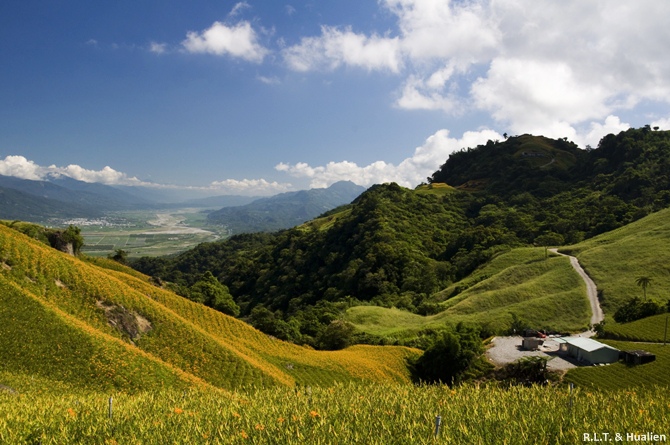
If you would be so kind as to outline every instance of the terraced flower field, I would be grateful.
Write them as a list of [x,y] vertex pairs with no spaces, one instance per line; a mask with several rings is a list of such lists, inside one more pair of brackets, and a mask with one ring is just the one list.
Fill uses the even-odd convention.
[[[271,386],[275,385],[318,384],[327,386],[341,381],[410,381],[406,361],[420,352],[409,348],[357,346],[341,351],[317,351],[271,338],[241,321],[150,284],[147,277],[109,260],[103,259],[82,260],[67,255],[4,226],[0,226],[0,350],[2,354],[0,369],[15,370],[99,390],[114,389],[132,392],[140,388],[210,386],[232,390],[250,384]],[[140,332],[140,321],[145,328]]]

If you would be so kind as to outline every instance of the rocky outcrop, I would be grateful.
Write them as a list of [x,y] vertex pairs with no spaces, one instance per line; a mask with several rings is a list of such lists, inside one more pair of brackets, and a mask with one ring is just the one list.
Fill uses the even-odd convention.
[[129,310],[122,306],[103,301],[97,301],[96,306],[104,311],[105,317],[107,318],[109,325],[115,328],[125,336],[126,336],[133,342],[138,341],[141,337],[152,329],[152,325],[150,321],[137,312]]

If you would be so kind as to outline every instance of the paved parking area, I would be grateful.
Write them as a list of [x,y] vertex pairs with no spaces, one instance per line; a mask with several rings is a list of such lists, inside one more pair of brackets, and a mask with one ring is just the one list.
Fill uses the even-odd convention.
[[494,337],[492,341],[492,346],[487,350],[486,355],[490,362],[498,366],[503,366],[506,364],[511,363],[523,357],[532,356],[542,356],[548,358],[547,367],[551,370],[567,370],[578,366],[558,353],[559,343],[548,337],[538,351],[529,351],[522,348],[522,336],[513,336],[509,337]]

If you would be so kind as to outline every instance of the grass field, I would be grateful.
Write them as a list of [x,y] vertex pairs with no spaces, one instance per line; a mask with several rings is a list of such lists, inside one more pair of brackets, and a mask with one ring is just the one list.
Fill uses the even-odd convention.
[[305,230],[316,230],[325,231],[329,229],[340,219],[347,216],[351,213],[351,208],[347,208],[336,212],[324,217],[314,219],[303,224],[297,227],[298,229]]
[[575,163],[575,157],[571,153],[553,148],[549,140],[544,138],[528,137],[521,136],[523,142],[514,156],[524,159],[535,167],[547,167],[552,166],[553,168],[566,169],[572,167]]
[[618,229],[593,238],[577,245],[567,247],[560,250],[576,256],[586,271],[597,285],[606,319],[606,330],[616,337],[632,340],[649,341],[663,341],[665,317],[661,316],[652,317],[634,322],[620,325],[614,322],[612,316],[618,307],[634,296],[643,298],[643,289],[636,284],[636,279],[641,276],[648,276],[652,281],[647,290],[647,297],[665,303],[670,297],[670,267],[670,208],[648,216],[638,221]]
[[203,242],[213,241],[228,236],[226,227],[209,224],[205,213],[200,209],[175,209],[167,211],[148,211],[116,212],[110,215],[108,219],[92,221],[83,220],[75,222],[82,230],[85,242],[82,251],[91,256],[106,256],[118,249],[126,250],[129,257],[152,256],[163,256],[187,250]]
[[432,184],[421,185],[416,187],[415,192],[419,194],[443,195],[449,194],[453,192],[455,188],[444,183],[430,183]]
[[662,342],[665,340],[670,341],[670,320],[668,320],[669,314],[665,313],[623,324],[613,322],[606,325],[606,334],[608,338],[646,342]]
[[500,333],[509,329],[512,321],[512,313],[536,328],[563,331],[578,331],[587,328],[590,315],[583,282],[572,268],[568,258],[552,256],[545,260],[544,248],[522,248],[503,253],[465,279],[436,294],[442,300],[443,312],[429,316],[422,316],[405,311],[374,306],[359,306],[350,308],[346,314],[347,319],[362,331],[382,336],[400,338],[408,337],[425,328],[465,322],[477,323],[494,332]]

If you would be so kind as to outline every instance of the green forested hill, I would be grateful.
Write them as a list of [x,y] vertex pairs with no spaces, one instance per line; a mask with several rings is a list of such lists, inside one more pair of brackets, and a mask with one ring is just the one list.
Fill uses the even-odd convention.
[[[442,294],[435,293],[466,277],[499,252],[526,245],[559,245],[576,243],[630,223],[670,204],[670,133],[641,128],[604,137],[596,149],[582,150],[567,141],[527,135],[512,137],[454,153],[429,181],[412,191],[391,183],[372,187],[348,207],[291,230],[259,236],[237,236],[222,242],[205,244],[171,259],[143,259],[134,265],[141,271],[181,285],[183,294],[208,269],[226,285],[242,310],[241,315],[272,335],[318,346],[318,337],[338,313],[353,305],[368,304],[397,308],[424,315],[435,313]],[[453,286],[448,298],[458,297],[463,289]]]

